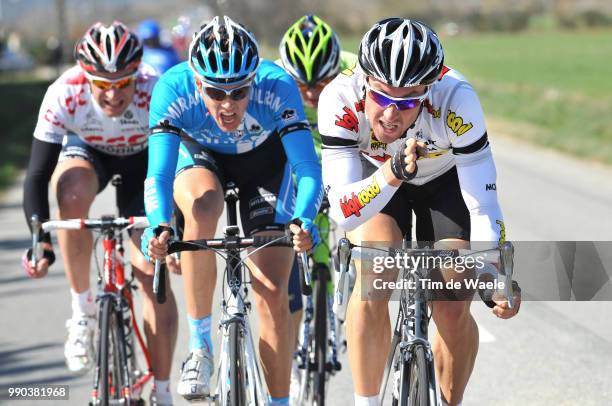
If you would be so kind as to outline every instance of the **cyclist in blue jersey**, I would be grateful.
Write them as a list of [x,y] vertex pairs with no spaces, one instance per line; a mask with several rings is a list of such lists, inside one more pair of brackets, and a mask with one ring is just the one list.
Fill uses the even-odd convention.
[[175,49],[171,46],[163,45],[160,38],[160,29],[159,25],[155,20],[147,19],[140,23],[137,30],[137,35],[144,45],[142,62],[150,65],[155,68],[160,75],[175,65],[182,61]]
[[[310,249],[318,237],[313,222],[323,196],[321,172],[296,83],[284,70],[271,62],[260,59],[257,42],[250,32],[227,17],[216,17],[198,32],[191,42],[189,60],[169,70],[156,85],[151,100],[149,165],[145,188],[145,207],[152,226],[143,233],[143,248],[153,258],[164,259],[170,232],[163,227],[169,224],[174,200],[185,217],[184,239],[213,238],[223,207],[223,188],[228,180],[236,183],[240,191],[240,211],[243,230],[246,235],[273,235],[282,233],[286,224],[295,217],[302,221],[302,227],[291,225],[295,251]],[[294,252],[287,248],[267,248],[251,256],[252,285],[260,320],[260,355],[272,405],[288,404],[289,381],[293,338],[290,327],[287,287]],[[212,299],[216,278],[215,257],[211,252],[184,252],[182,262],[190,335],[190,353],[183,367],[177,392],[189,400],[203,399],[209,393],[213,362],[210,332]],[[292,173],[297,177],[294,185]]]

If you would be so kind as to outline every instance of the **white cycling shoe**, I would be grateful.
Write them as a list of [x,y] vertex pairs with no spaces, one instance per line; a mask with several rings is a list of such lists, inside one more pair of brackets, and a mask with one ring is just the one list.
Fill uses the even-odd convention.
[[200,400],[204,400],[210,395],[210,382],[214,367],[213,362],[213,358],[209,351],[205,349],[196,349],[191,352],[186,360],[183,364],[181,376],[177,389],[178,394],[182,396],[189,401]]
[[79,374],[86,373],[93,366],[95,359],[93,338],[96,324],[96,319],[92,316],[84,316],[73,318],[66,320],[66,326],[68,330],[68,336],[64,348],[64,354],[67,366],[72,373]]

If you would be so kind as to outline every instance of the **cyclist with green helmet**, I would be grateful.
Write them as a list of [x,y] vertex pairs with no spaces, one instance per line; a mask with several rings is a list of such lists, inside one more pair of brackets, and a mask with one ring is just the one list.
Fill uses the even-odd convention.
[[282,38],[279,48],[281,58],[277,61],[297,82],[304,104],[306,116],[310,124],[315,143],[316,152],[320,156],[320,135],[317,128],[317,106],[320,94],[324,87],[339,73],[344,70],[356,66],[357,60],[357,54],[341,50],[339,39],[336,34],[327,23],[315,15],[306,15],[297,20],[287,31]]
[[[321,153],[320,149],[321,140],[317,125],[317,107],[320,95],[325,86],[342,71],[356,66],[357,60],[357,55],[341,50],[339,39],[336,34],[327,23],[316,15],[305,15],[292,24],[284,35],[279,46],[280,59],[275,61],[280,65],[296,80],[304,105],[305,114],[311,128],[317,154],[320,160]],[[302,318],[302,300],[298,269],[294,266],[290,275],[289,286],[290,310],[292,315],[296,337],[298,336]],[[329,220],[326,215],[320,213],[315,219],[321,238],[321,242],[313,252],[313,258],[315,262],[327,265],[330,257],[329,246]],[[328,283],[328,293],[333,294],[333,281]],[[297,366],[294,362],[293,375],[295,376]],[[292,391],[295,386],[292,382]]]

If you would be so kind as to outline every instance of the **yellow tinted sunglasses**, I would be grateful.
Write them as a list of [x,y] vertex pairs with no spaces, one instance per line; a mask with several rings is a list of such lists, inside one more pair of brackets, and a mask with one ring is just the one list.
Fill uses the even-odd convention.
[[120,89],[124,89],[131,85],[135,81],[136,77],[135,73],[130,75],[130,76],[113,80],[105,78],[94,76],[87,75],[89,82],[94,86],[102,90],[109,90],[113,88]]

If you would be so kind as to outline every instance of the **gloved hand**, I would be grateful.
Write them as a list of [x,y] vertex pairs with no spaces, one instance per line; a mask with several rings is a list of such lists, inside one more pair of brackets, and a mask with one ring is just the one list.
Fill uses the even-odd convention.
[[38,259],[35,267],[33,267],[31,262],[32,252],[32,248],[27,249],[22,256],[22,267],[27,276],[34,279],[42,278],[46,276],[48,272],[48,268],[54,263],[56,258],[51,244],[47,243],[38,243],[43,245],[42,246],[41,254]]

